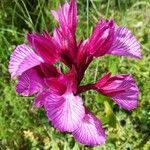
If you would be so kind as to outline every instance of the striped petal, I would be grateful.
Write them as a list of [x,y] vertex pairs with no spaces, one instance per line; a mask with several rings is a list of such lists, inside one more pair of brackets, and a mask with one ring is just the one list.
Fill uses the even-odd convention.
[[66,93],[62,95],[61,96],[53,92],[49,94],[49,95],[46,99],[45,103],[45,107],[47,114],[48,117],[51,122],[52,120],[52,125],[53,123],[54,127],[63,132],[65,131],[70,132],[74,131],[80,123],[83,117],[85,112],[82,100],[79,96],[74,96],[73,93]]
[[[102,79],[102,80],[100,79],[96,84],[97,91],[98,91],[103,94],[107,96],[112,97],[113,101],[119,105],[121,107],[127,110],[131,110],[137,107],[138,103],[138,101],[139,91],[135,81],[132,77],[133,76],[126,74],[128,75],[122,75],[110,76],[110,74],[106,74]],[[106,80],[104,83],[104,79],[106,79]],[[104,77],[107,76],[106,78]]]
[[77,18],[77,7],[76,0],[71,0],[70,4],[67,3],[67,2],[61,7],[60,5],[58,11],[56,11],[52,10],[51,12],[52,14],[58,22],[62,31],[65,32],[67,32],[68,28],[72,33],[73,34],[74,34],[76,30]]
[[137,58],[141,58],[140,45],[140,44],[135,37],[128,28],[124,27],[118,27],[115,32],[114,39],[113,43],[111,47],[107,53],[114,55],[123,56],[133,57]]
[[46,98],[49,94],[49,92],[47,91],[43,91],[42,93],[38,94],[34,101],[33,106],[39,108],[43,107],[44,105],[44,103]]
[[110,48],[112,44],[114,37],[114,21],[112,20],[100,20],[96,26],[90,38],[89,37],[88,46],[88,50],[89,54],[93,56],[98,57],[105,55]]
[[9,67],[9,71],[11,75],[12,78],[14,78],[20,75],[25,71],[31,68],[40,64],[41,64],[42,61],[43,63],[43,59],[36,54],[31,48],[24,44],[17,46],[13,53],[12,54],[10,58]]
[[115,102],[121,107],[127,110],[131,110],[136,108],[138,106],[138,102],[139,90],[137,86],[135,81],[134,80],[131,75],[124,75],[124,80],[121,86],[125,86],[123,87],[125,90],[125,92],[120,92],[120,94],[117,94],[112,97],[114,101]]
[[81,143],[82,144],[90,146],[95,146],[100,145],[105,143],[105,134],[104,129],[103,129],[100,121],[92,114],[88,112],[89,113],[86,113],[82,121],[79,125],[77,129],[72,132],[74,133],[72,133],[75,139]]
[[23,73],[19,78],[18,85],[17,83],[16,89],[19,94],[25,96],[30,96],[34,94],[43,90],[45,86],[44,82],[40,73],[37,69],[37,68],[34,67],[34,68],[28,70]]

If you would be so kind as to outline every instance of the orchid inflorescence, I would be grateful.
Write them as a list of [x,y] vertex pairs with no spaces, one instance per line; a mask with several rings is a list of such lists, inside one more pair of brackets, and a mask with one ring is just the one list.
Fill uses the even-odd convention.
[[[83,41],[77,42],[76,37],[77,15],[77,7],[76,0],[71,0],[70,4],[66,2],[63,7],[59,6],[58,11],[51,11],[53,15],[58,22],[59,26],[54,29],[53,36],[46,32],[45,31],[42,35],[37,33],[27,34],[27,44],[22,44],[17,46],[11,56],[9,64],[9,71],[13,79],[18,77],[18,81],[16,89],[19,94],[25,96],[30,96],[36,94],[34,106],[38,108],[44,107],[49,120],[55,128],[62,132],[70,132],[74,137],[78,141],[82,144],[92,146],[100,145],[105,143],[105,132],[99,119],[92,113],[88,110],[79,94],[88,90],[95,90],[100,93],[111,98],[117,104],[124,109],[131,110],[137,107],[139,91],[137,86],[134,80],[130,74],[113,75],[109,73],[105,75],[95,83],[80,86],[86,70],[93,59],[109,54],[111,55],[126,56],[137,58],[141,58],[140,49],[140,44],[128,28],[121,26],[117,26],[113,20],[109,20],[101,19],[96,26],[93,32],[89,38]],[[64,73],[61,68],[54,64],[58,62],[63,62],[69,69],[68,73]]]

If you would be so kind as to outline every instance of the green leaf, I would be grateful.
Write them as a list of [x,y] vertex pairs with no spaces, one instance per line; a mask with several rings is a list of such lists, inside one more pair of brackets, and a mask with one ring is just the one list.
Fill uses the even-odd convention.
[[109,121],[108,122],[109,125],[113,127],[116,127],[116,120],[117,122],[116,118],[115,114],[114,114],[112,109],[110,105],[106,99],[104,102],[106,117],[107,117]]

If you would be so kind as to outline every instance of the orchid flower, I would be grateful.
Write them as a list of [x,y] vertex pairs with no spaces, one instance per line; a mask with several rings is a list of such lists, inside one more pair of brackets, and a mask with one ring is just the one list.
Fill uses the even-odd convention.
[[[81,86],[80,84],[84,76],[85,72],[92,60],[108,54],[119,56],[126,56],[136,58],[141,58],[140,45],[135,37],[128,28],[121,26],[117,26],[113,20],[109,20],[101,19],[96,26],[88,39],[78,42],[76,40],[77,14],[77,5],[76,0],[71,0],[70,3],[65,2],[64,6],[59,6],[58,11],[52,11],[53,15],[58,22],[59,26],[54,29],[53,36],[46,32],[42,34],[35,33],[31,34],[27,33],[27,44],[18,45],[15,49],[10,58],[9,67],[9,71],[13,79],[18,78],[18,82],[16,88],[17,91],[20,95],[27,96],[35,95],[35,100],[33,104],[35,107],[39,108],[43,107],[45,109],[48,119],[56,129],[62,132],[68,132],[72,134],[76,140],[85,145],[94,146],[104,144],[106,140],[105,131],[100,120],[87,108],[79,94],[88,90],[95,90],[100,93],[111,98],[117,105],[126,110],[131,110],[136,108],[138,104],[139,91],[135,81],[130,74],[113,75],[110,73],[106,74],[95,83],[88,83],[87,85]],[[68,73],[63,73],[60,68],[56,67],[56,62],[63,62],[69,69]]]

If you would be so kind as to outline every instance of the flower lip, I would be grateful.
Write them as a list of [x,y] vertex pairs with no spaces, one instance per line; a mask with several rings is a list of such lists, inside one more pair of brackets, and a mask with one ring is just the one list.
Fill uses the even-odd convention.
[[71,132],[75,130],[77,128],[81,121],[84,116],[85,112],[82,99],[78,96],[74,96],[74,94],[70,92],[67,92],[62,95],[61,96],[56,93],[55,93],[51,91],[51,92],[46,99],[44,104],[45,110],[46,108],[47,115],[50,121],[51,121],[55,128],[56,128],[60,131],[65,132]]
[[95,146],[100,145],[105,143],[106,139],[105,132],[100,121],[91,113],[86,111],[86,113],[84,117],[76,130],[73,131],[73,134],[74,138],[82,144],[90,146]]

